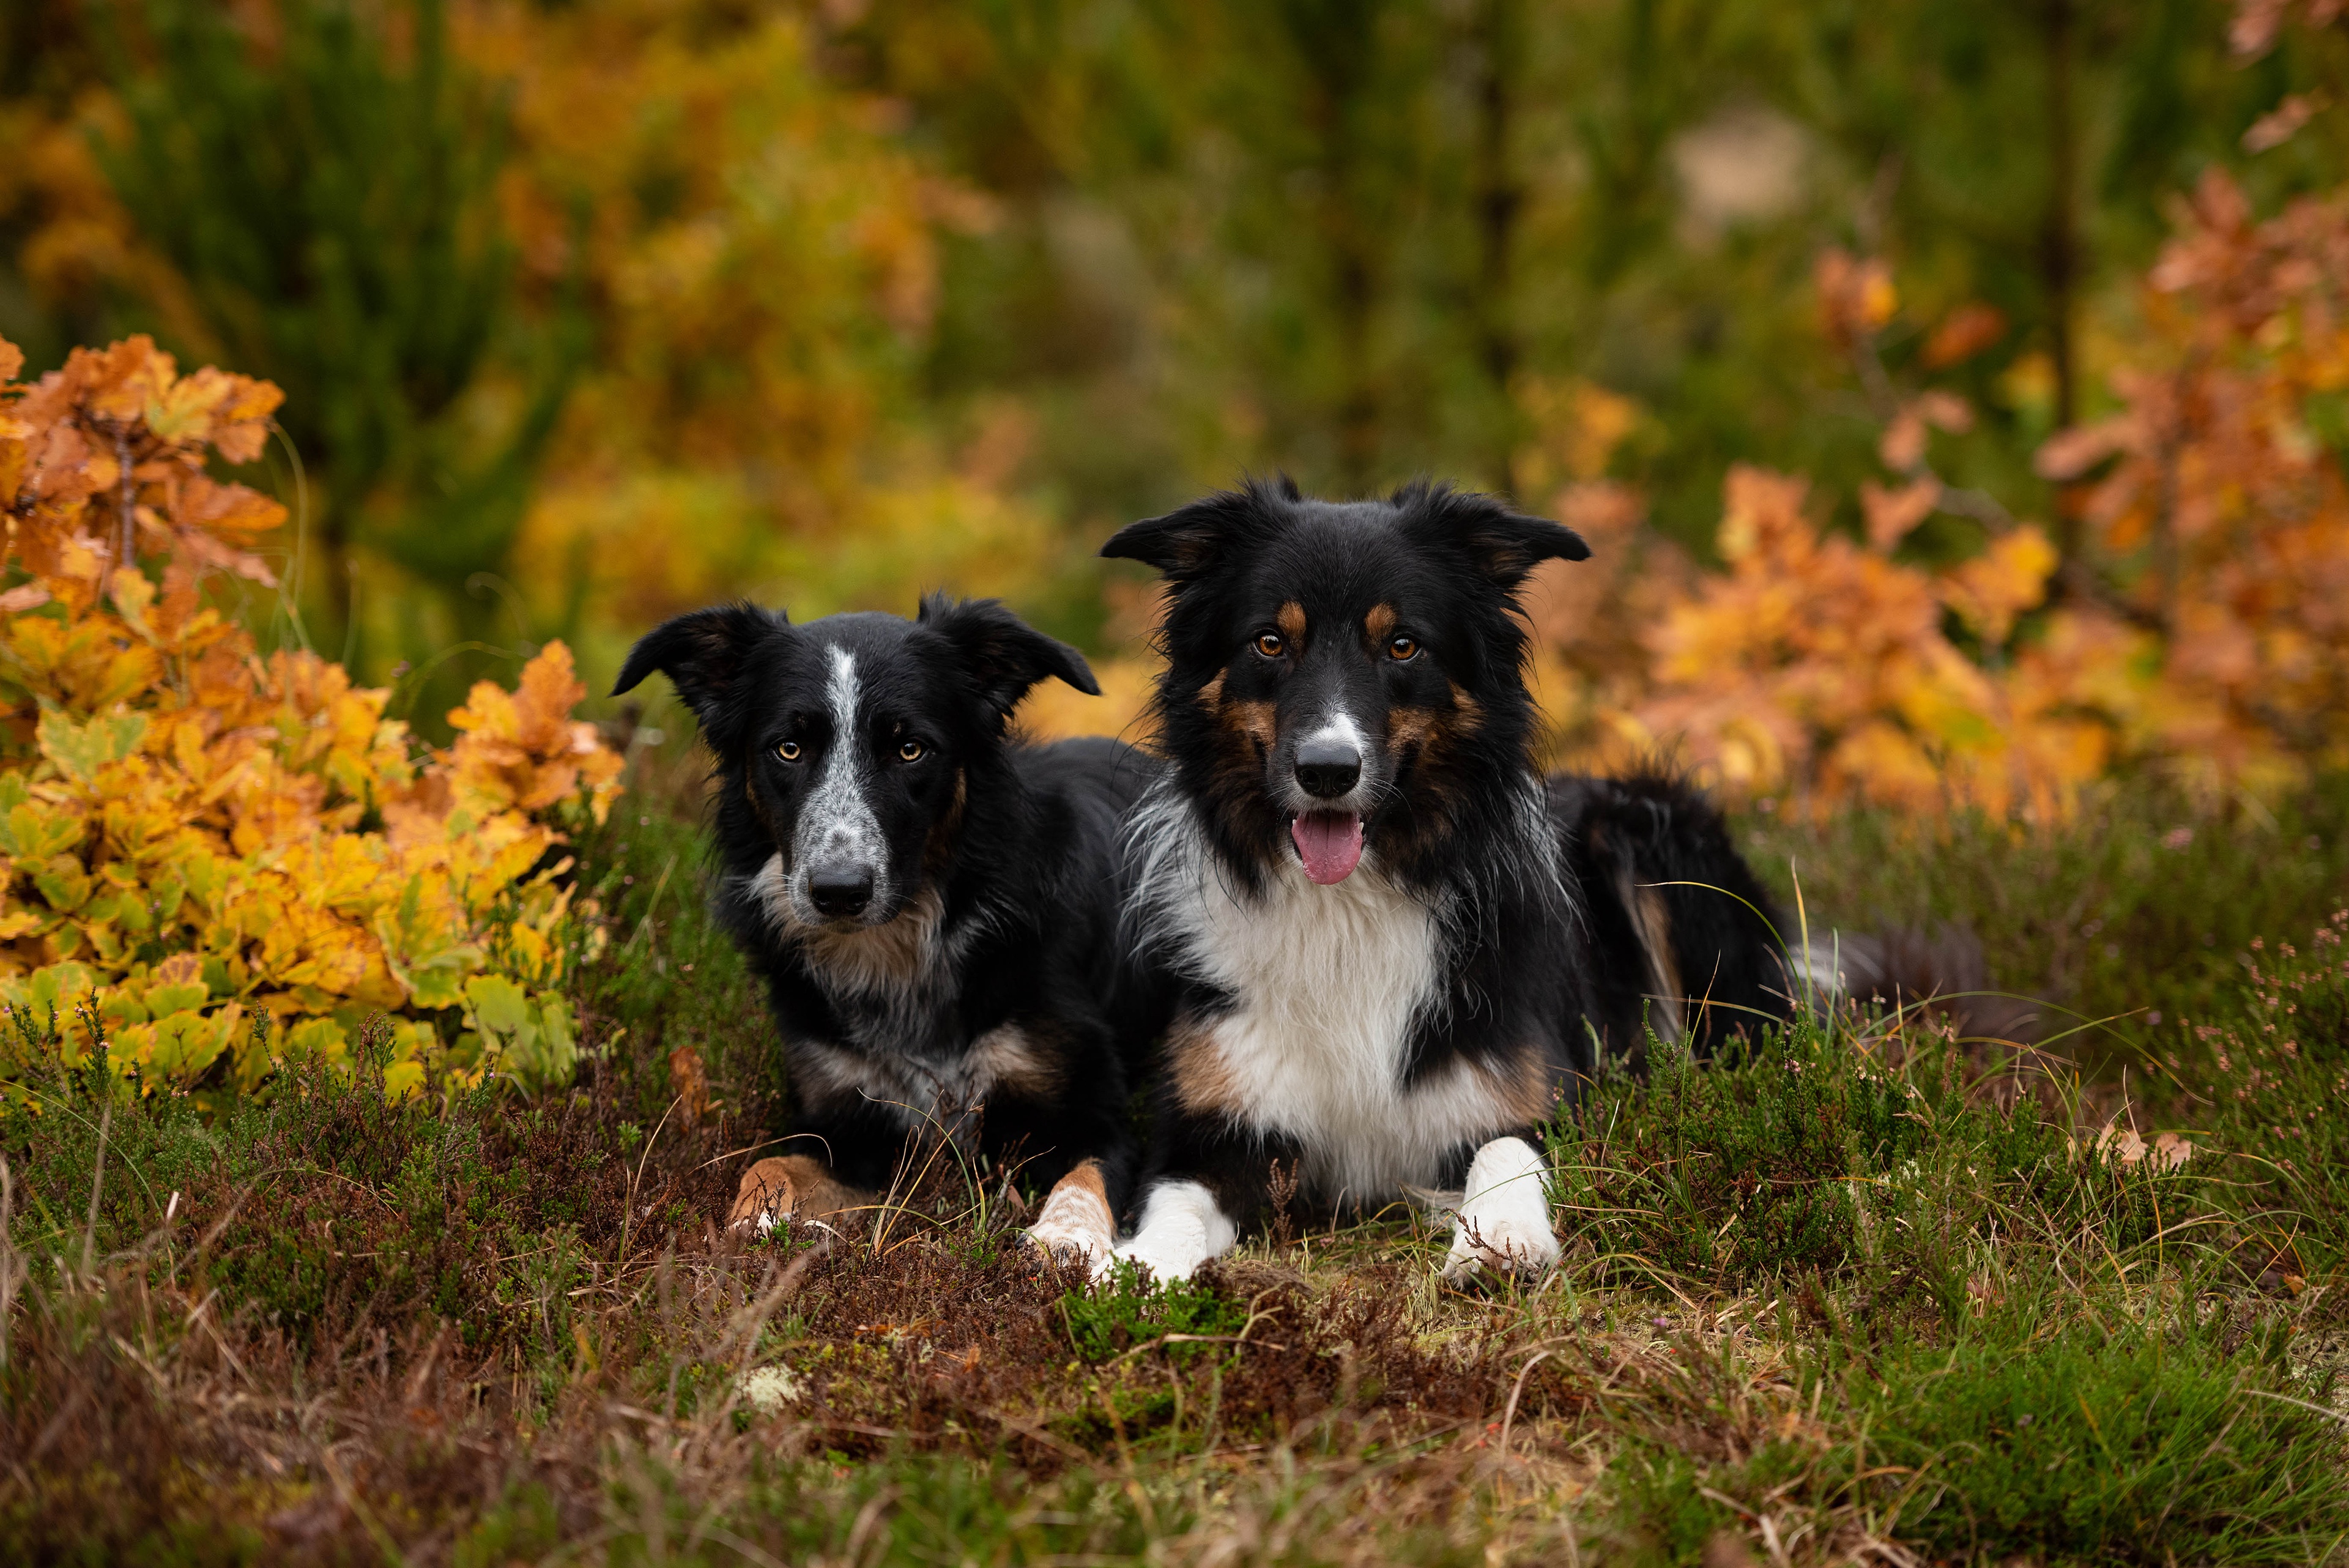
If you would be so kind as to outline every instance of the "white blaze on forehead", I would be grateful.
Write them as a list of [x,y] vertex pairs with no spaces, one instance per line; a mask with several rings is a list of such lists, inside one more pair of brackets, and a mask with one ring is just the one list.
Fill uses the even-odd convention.
[[829,675],[826,690],[826,698],[834,727],[842,734],[852,733],[854,728],[861,692],[854,655],[844,648],[834,645],[829,648]]
[[[877,821],[866,798],[864,771],[859,747],[862,691],[853,653],[836,645],[830,648],[826,701],[833,731],[818,784],[798,817],[794,858],[802,867],[816,860],[871,860],[879,854],[881,840]],[[875,873],[885,869],[874,863]]]

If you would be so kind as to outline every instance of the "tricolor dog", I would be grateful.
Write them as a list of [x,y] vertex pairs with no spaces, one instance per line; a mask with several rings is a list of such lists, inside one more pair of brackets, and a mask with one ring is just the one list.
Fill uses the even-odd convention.
[[[1485,496],[1414,484],[1384,500],[1333,504],[1279,483],[1219,494],[1123,530],[1102,551],[1157,567],[1169,587],[1155,711],[1166,769],[1131,815],[1126,928],[1139,957],[1180,977],[1156,1075],[1156,1127],[1132,1233],[1113,1252],[1178,1278],[1226,1250],[1266,1210],[1276,1163],[1310,1200],[1345,1210],[1378,1210],[1413,1188],[1457,1190],[1448,1272],[1542,1270],[1557,1257],[1537,1129],[1605,1052],[1635,1053],[1647,1027],[1706,1042],[1788,1010],[1789,981],[1771,929],[1771,903],[1702,797],[1668,779],[1543,778],[1534,763],[1535,710],[1522,673],[1527,644],[1515,595],[1538,562],[1588,555],[1577,534]],[[1104,1268],[1113,1241],[1105,1225],[1073,1242]]]
[[657,670],[669,675],[715,757],[716,911],[767,983],[795,1106],[789,1155],[760,1161],[743,1178],[731,1220],[755,1229],[854,1207],[859,1192],[887,1187],[908,1151],[952,1138],[988,1160],[1018,1160],[1039,1184],[1076,1172],[1058,1212],[1097,1213],[1119,1199],[1133,1159],[1126,1060],[1154,1025],[1126,1007],[1119,944],[1119,826],[1158,769],[1144,754],[1106,739],[1030,747],[1006,734],[1009,717],[1029,688],[1049,677],[1096,692],[1086,661],[995,604],[928,598],[916,619],[843,613],[794,627],[782,613],[737,604],[676,618],[647,635],[631,652],[614,691],[624,693]]

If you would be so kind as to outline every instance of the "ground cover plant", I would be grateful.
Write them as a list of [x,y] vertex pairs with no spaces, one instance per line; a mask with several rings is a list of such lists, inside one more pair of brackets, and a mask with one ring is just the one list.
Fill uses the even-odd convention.
[[[41,1110],[9,1113],[0,1322],[0,1536],[35,1561],[925,1561],[2325,1562],[2349,1531],[2338,1387],[2344,1232],[2329,1105],[2349,1064],[2348,918],[2286,879],[2249,917],[2298,934],[2222,954],[2191,939],[2148,963],[2190,969],[2209,1001],[2127,1080],[2075,1077],[2060,1046],[1995,1059],[1923,1018],[1813,1017],[1731,1062],[1692,1064],[1658,1042],[1649,1079],[1609,1078],[1552,1131],[1567,1265],[1536,1290],[1457,1293],[1434,1280],[1437,1227],[1402,1210],[1361,1224],[1292,1223],[1172,1293],[1128,1278],[1092,1291],[1018,1249],[1019,1183],[935,1160],[864,1226],[747,1246],[715,1231],[733,1175],[771,1119],[777,1085],[755,991],[703,911],[694,809],[640,746],[640,788],[578,844],[577,898],[595,903],[603,940],[572,986],[583,1057],[573,1083],[386,1096],[380,1035],[222,1107],[135,1087],[15,1021],[40,1070]],[[2163,812],[2141,801],[2095,829],[2159,846]],[[2055,835],[2035,841],[2050,865],[2087,852]],[[1878,857],[1900,836],[1877,822],[1862,836]]]

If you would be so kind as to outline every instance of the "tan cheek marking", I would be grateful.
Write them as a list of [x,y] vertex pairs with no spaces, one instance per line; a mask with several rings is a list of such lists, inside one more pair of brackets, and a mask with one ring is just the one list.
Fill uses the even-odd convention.
[[1283,636],[1292,645],[1291,652],[1299,650],[1304,642],[1307,628],[1306,615],[1300,603],[1289,600],[1281,606],[1276,618],[1277,623]]
[[1277,712],[1275,705],[1268,701],[1228,704],[1229,726],[1260,745],[1270,747],[1277,735]]
[[1473,732],[1481,725],[1484,717],[1481,704],[1465,690],[1456,682],[1448,682],[1456,712],[1451,727],[1463,733]]
[[1226,702],[1224,694],[1226,673],[1220,672],[1197,693],[1200,705],[1217,715],[1220,726],[1226,732],[1269,747],[1276,733],[1276,704],[1264,701]]
[[1196,1023],[1178,1023],[1170,1035],[1167,1062],[1171,1083],[1178,1104],[1188,1113],[1243,1117],[1248,1110],[1236,1074],[1231,1070],[1209,1028]]
[[1382,603],[1372,607],[1365,617],[1364,627],[1370,644],[1374,650],[1381,649],[1390,638],[1397,622],[1397,612],[1392,605]]
[[1407,747],[1420,745],[1434,758],[1440,756],[1450,738],[1472,733],[1483,723],[1482,705],[1455,681],[1448,685],[1454,705],[1449,712],[1420,708],[1397,708],[1390,715],[1389,746],[1391,753],[1399,757]]
[[1388,746],[1391,754],[1399,758],[1407,749],[1423,744],[1434,728],[1437,717],[1433,710],[1416,708],[1397,708],[1390,711]]

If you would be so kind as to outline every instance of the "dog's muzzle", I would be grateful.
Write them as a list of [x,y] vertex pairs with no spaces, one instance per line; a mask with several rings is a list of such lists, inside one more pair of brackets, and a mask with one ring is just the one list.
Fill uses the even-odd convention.
[[1346,795],[1356,788],[1363,773],[1361,753],[1350,741],[1335,737],[1317,737],[1306,740],[1299,746],[1293,767],[1298,783],[1306,792],[1319,800],[1334,800]]
[[827,919],[850,919],[861,915],[872,900],[877,881],[873,867],[854,862],[836,861],[814,864],[808,871],[808,895],[817,912]]

